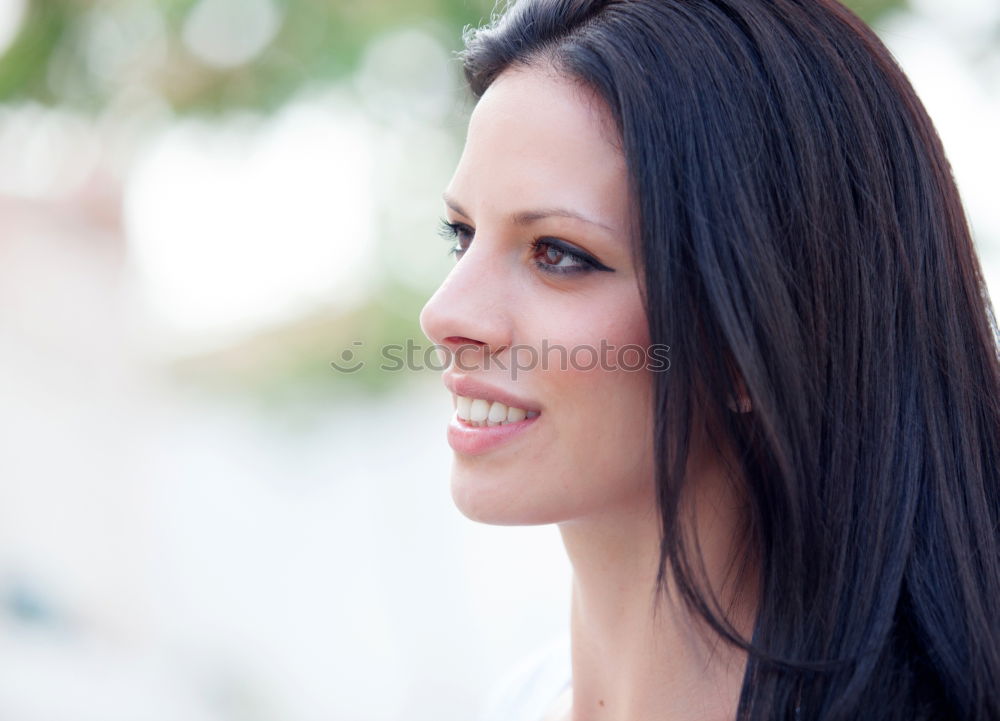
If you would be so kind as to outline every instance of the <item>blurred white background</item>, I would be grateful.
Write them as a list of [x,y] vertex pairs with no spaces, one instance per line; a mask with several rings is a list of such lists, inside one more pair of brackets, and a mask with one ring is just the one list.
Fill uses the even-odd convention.
[[[525,654],[568,629],[569,572],[555,527],[490,527],[471,523],[453,508],[448,489],[450,454],[444,435],[451,404],[435,373],[337,375],[328,365],[357,338],[369,347],[419,335],[416,313],[451,265],[435,229],[441,193],[459,156],[468,104],[453,57],[463,23],[479,23],[491,6],[456,2],[371,4],[285,0],[0,1],[0,717],[6,721],[295,721],[468,720],[498,676]],[[862,6],[909,76],[936,123],[960,186],[994,298],[1000,297],[1000,142],[1000,6],[993,0],[891,0]]]

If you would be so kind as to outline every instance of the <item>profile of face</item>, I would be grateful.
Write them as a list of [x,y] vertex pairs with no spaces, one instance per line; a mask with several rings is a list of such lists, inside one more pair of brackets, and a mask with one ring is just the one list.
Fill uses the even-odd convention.
[[[648,348],[648,332],[639,289],[639,273],[630,251],[633,222],[626,167],[610,114],[595,93],[549,68],[515,68],[504,71],[481,97],[472,114],[462,157],[444,195],[449,226],[455,234],[457,262],[420,314],[421,328],[432,342],[442,347],[451,361],[443,376],[456,408],[447,433],[455,454],[450,491],[459,511],[473,520],[496,524],[559,523],[610,512],[653,512],[652,371],[636,360],[636,347]],[[539,352],[535,363],[527,347]]]

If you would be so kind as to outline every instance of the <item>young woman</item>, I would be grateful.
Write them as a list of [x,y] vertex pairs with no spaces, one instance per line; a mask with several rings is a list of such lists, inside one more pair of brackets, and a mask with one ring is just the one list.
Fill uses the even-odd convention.
[[618,721],[745,719],[1000,719],[1000,373],[996,322],[949,166],[932,124],[899,68],[871,30],[834,0],[521,0],[486,28],[470,32],[462,60],[477,101],[461,160],[444,196],[458,263],[420,315],[425,334],[451,354],[444,379],[457,404],[447,435],[454,450],[452,498],[468,518],[493,524],[558,524],[572,567],[572,703],[551,702],[549,718]]

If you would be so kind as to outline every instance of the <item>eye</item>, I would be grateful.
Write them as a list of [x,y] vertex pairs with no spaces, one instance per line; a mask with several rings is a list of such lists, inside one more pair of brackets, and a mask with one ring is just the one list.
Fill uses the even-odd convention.
[[468,248],[474,235],[474,230],[467,225],[460,223],[453,223],[442,218],[440,221],[439,234],[451,243],[448,253],[453,255],[458,259]]
[[599,270],[613,272],[613,269],[603,264],[582,250],[574,248],[567,243],[554,238],[541,238],[534,241],[531,246],[534,252],[533,256],[536,265],[544,272],[556,274],[583,273]]

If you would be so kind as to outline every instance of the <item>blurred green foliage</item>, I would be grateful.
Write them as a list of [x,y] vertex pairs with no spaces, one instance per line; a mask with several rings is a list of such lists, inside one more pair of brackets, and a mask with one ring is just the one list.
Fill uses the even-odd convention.
[[[19,34],[0,59],[0,101],[31,99],[51,104],[66,104],[96,110],[102,108],[127,81],[138,82],[162,96],[178,111],[221,111],[233,108],[274,109],[303,85],[343,77],[354,71],[368,41],[384,30],[420,25],[438,37],[446,48],[459,49],[462,27],[483,23],[493,10],[494,0],[269,0],[281,24],[266,48],[247,63],[221,69],[200,61],[183,42],[185,25],[201,0],[29,0]],[[847,4],[869,22],[876,22],[883,13],[906,6],[906,0],[850,0]],[[93,48],[110,39],[122,46],[117,78],[94,68],[93,52],[106,53],[108,48]],[[151,22],[159,42],[150,41]],[[231,8],[238,8],[239,0],[227,0]],[[142,52],[159,54],[143,61]]]
[[277,327],[215,352],[176,362],[171,369],[175,379],[195,386],[238,396],[251,395],[263,404],[278,404],[307,393],[311,401],[320,403],[346,393],[383,394],[418,376],[432,375],[441,369],[430,352],[431,345],[419,329],[418,314],[428,295],[387,280],[380,284],[364,303],[344,313],[318,311],[311,315]]
[[[160,98],[176,113],[214,114],[237,110],[274,111],[307,86],[352,79],[372,41],[387,32],[416,27],[438,40],[446,50],[459,50],[464,27],[481,25],[493,14],[495,0],[29,0],[18,33],[0,56],[0,102],[32,101],[98,114],[114,110],[116,101],[133,93]],[[418,314],[431,289],[415,289],[385,271],[362,303],[350,309],[324,309],[211,352],[173,364],[174,376],[215,393],[231,393],[270,404],[306,398],[322,402],[331,395],[383,393],[414,377],[433,375],[433,371],[384,371],[381,363],[386,345],[416,343],[423,349],[430,345],[419,328]],[[242,62],[214,63],[194,51],[189,36],[193,17],[209,5],[231,21],[215,27],[232,42],[253,31],[252,12],[264,12],[272,26],[260,48]],[[887,12],[904,7],[907,0],[850,0],[847,4],[871,24]],[[343,361],[345,351],[365,365],[356,373],[343,373],[332,367],[330,362]],[[421,189],[400,187],[396,192],[419,195]],[[392,256],[392,248],[380,237],[384,256]],[[458,145],[461,126],[449,127]],[[428,359],[421,354],[416,360],[420,366]]]
[[[183,42],[185,25],[200,0],[29,0],[19,34],[0,59],[0,101],[29,98],[46,103],[101,108],[121,86],[93,76],[92,44],[109,36],[95,34],[95,28],[110,28],[123,38],[141,41],[152,20],[166,47],[134,48],[133,52],[163,50],[141,82],[168,100],[176,110],[226,110],[232,108],[271,109],[278,106],[303,85],[347,76],[354,70],[369,40],[386,29],[420,26],[434,33],[446,47],[459,48],[462,27],[487,19],[494,3],[482,0],[271,0],[281,26],[264,51],[247,63],[224,69],[201,62]],[[122,82],[136,79],[134,57],[130,67],[122,68]],[[230,7],[236,8],[239,0],[229,0]]]

